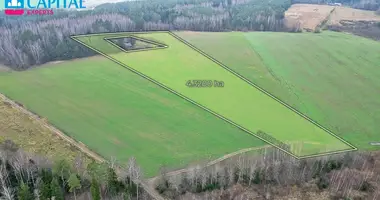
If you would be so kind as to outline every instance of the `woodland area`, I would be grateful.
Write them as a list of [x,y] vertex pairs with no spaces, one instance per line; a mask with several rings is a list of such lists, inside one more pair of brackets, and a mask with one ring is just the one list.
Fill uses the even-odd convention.
[[284,13],[290,5],[290,0],[276,0],[270,1],[252,0],[150,0],[146,1],[125,2],[114,4],[104,4],[90,11],[60,11],[51,16],[28,16],[17,18],[13,18],[2,16],[0,22],[0,62],[16,70],[21,70],[51,61],[85,57],[94,53],[82,47],[70,39],[70,35],[101,32],[122,31],[167,30],[222,31],[239,30],[246,31],[250,30],[265,31],[284,31]]
[[260,154],[254,155],[250,154],[238,156],[230,160],[207,167],[197,166],[183,173],[170,176],[164,170],[160,177],[155,181],[156,189],[163,195],[171,199],[190,199],[194,200],[207,199],[218,199],[222,200],[233,199],[254,199],[258,200],[279,199],[337,199],[345,200],[362,199],[375,200],[380,198],[380,163],[376,161],[380,155],[375,153],[352,152],[350,153],[300,160],[295,159],[276,149],[265,149]]
[[87,196],[94,200],[107,199],[117,200],[132,199],[149,199],[149,197],[140,186],[138,186],[132,181],[140,178],[141,172],[133,156],[129,161],[125,171],[116,170],[116,163],[102,164],[93,162],[85,166],[82,159],[77,158],[72,164],[65,160],[52,161],[37,155],[30,155],[19,148],[16,144],[9,140],[5,140],[0,146],[0,199],[5,200],[46,200],[53,199],[57,200],[72,199],[82,199]]
[[113,4],[109,3],[100,5],[93,10],[81,11],[70,11],[56,10],[54,15],[36,16],[25,16],[13,18],[0,14],[0,60],[0,64],[6,65],[15,70],[23,70],[35,65],[39,65],[50,61],[65,60],[90,56],[95,54],[76,43],[69,38],[70,35],[103,32],[126,31],[171,30],[216,31],[298,31],[292,28],[288,29],[284,24],[284,12],[294,3],[319,3],[323,4],[335,2],[341,2],[352,7],[371,10],[380,9],[380,0],[273,0],[269,1],[255,0],[144,0],[142,1],[130,1]]

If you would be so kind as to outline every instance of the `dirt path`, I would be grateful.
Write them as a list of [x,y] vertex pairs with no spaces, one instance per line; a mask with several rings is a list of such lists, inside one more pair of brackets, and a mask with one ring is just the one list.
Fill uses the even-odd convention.
[[[238,150],[240,151],[233,152],[225,155],[221,157],[206,164],[204,167],[208,167],[216,164],[240,154],[246,153],[251,151],[255,151],[267,148],[272,148],[274,147],[270,145],[267,145],[259,147],[254,147]],[[189,168],[185,168],[169,172],[164,175],[169,176],[177,176],[183,173],[185,173],[193,170],[195,168],[193,167],[187,167]],[[147,182],[152,189],[154,186],[154,182],[161,176],[157,176],[147,180]],[[303,142],[306,144],[310,144],[321,145],[320,143],[314,142]]]
[[[0,99],[1,99],[5,102],[9,103],[12,107],[19,110],[23,113],[27,115],[32,119],[39,123],[40,125],[45,127],[47,128],[56,134],[63,139],[76,147],[81,151],[86,154],[93,159],[98,162],[107,162],[105,159],[85,146],[83,143],[75,141],[75,140],[70,137],[42,119],[37,115],[31,112],[22,106],[16,103],[4,95],[0,93]],[[136,180],[135,179],[135,183],[139,183],[149,195],[153,198],[157,200],[165,200],[154,188],[148,187],[150,186],[144,182],[146,181]],[[119,172],[122,169],[118,169]]]
[[[29,116],[41,125],[49,129],[63,139],[71,144],[75,146],[80,150],[85,153],[96,161],[101,162],[108,162],[102,157],[88,148],[82,143],[76,141],[58,129],[53,126],[42,119],[37,115],[31,112],[22,106],[16,103],[4,95],[0,93],[0,98],[7,102],[11,104],[13,108],[17,109]],[[159,177],[155,177],[146,181],[140,180],[135,180],[136,183],[139,183],[150,196],[157,200],[166,200],[154,189],[153,185],[154,181]],[[258,150],[270,147],[268,144],[267,146],[251,148],[244,149],[228,154],[227,154],[222,157],[212,161],[207,164],[206,167],[213,165],[220,162],[237,155],[251,151]],[[194,168],[186,168],[184,169],[178,170],[170,172],[166,175],[174,176],[189,171]]]
[[[204,167],[208,167],[216,164],[223,161],[238,155],[241,154],[252,151],[254,151],[273,147],[270,145],[266,145],[264,146],[258,147],[254,147],[238,150],[240,151],[233,152],[225,155],[221,157],[206,164]],[[183,173],[185,173],[193,170],[195,168],[193,167],[189,167],[187,168],[186,168],[169,172],[164,175],[169,176],[177,176]],[[161,176],[157,176],[147,180],[147,184],[148,183],[150,188],[153,188],[155,181]]]
[[89,149],[82,143],[76,141],[59,130],[53,126],[49,124],[35,114],[27,110],[27,109],[11,100],[4,95],[0,93],[0,98],[4,101],[9,103],[14,108],[19,110],[23,113],[27,115],[32,119],[39,123],[41,125],[47,128],[59,136],[66,141],[75,146],[80,150],[85,153],[96,161],[100,162],[104,162],[106,160],[99,155],[93,152]]
[[[64,133],[47,122],[37,115],[31,112],[21,105],[16,103],[4,95],[0,93],[0,99],[3,99],[3,101],[7,102],[14,108],[19,110],[23,113],[29,116],[41,125],[49,129],[63,139],[71,144],[75,146],[81,151],[85,153],[96,161],[101,162],[108,162],[103,157],[92,151],[88,148],[82,143],[75,140],[68,136]],[[242,149],[238,151],[227,154],[221,157],[206,164],[204,167],[208,167],[233,157],[247,152],[259,150],[273,147],[270,145],[265,145],[265,146]],[[135,183],[139,183],[150,196],[155,199],[160,200],[165,200],[154,188],[154,182],[159,176],[146,180],[147,181],[141,180],[135,180]],[[180,173],[185,173],[194,169],[193,167],[186,168],[170,172],[165,175],[170,176],[176,176],[182,174]],[[123,171],[120,167],[117,171]]]

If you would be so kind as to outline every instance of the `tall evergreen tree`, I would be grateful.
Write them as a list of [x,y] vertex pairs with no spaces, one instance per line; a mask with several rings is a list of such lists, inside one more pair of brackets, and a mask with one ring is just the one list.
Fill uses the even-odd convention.
[[54,176],[50,185],[51,189],[51,193],[52,199],[54,196],[55,200],[64,200],[64,194],[62,189],[59,183],[57,178],[55,177]]
[[75,200],[76,198],[76,190],[81,189],[81,185],[80,181],[75,173],[72,173],[69,178],[68,180],[69,192],[72,192],[74,195]]
[[51,192],[50,183],[52,180],[52,175],[51,171],[45,170],[47,169],[42,169],[41,171],[41,175],[40,192],[40,196],[41,200],[47,200],[51,198]]
[[21,200],[33,200],[33,195],[30,190],[29,186],[23,182],[22,182],[19,188],[18,193],[18,199]]
[[98,182],[93,176],[91,183],[91,189],[90,187],[92,198],[94,200],[98,200],[102,199],[100,197],[100,187]]
[[107,184],[108,192],[109,192],[111,196],[117,194],[119,191],[120,185],[118,179],[117,181],[117,176],[113,168],[109,167],[107,173]]
[[51,197],[51,191],[50,184],[49,182],[45,182],[42,180],[39,186],[41,187],[39,188],[40,194],[40,199],[43,200],[49,200]]

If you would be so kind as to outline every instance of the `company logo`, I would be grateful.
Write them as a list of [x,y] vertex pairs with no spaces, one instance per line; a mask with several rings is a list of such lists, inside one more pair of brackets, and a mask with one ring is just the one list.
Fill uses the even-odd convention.
[[24,13],[24,0],[5,0],[5,14],[8,15],[23,15]]
[[14,15],[18,16],[26,14],[29,15],[50,15],[54,14],[53,9],[53,8],[74,9],[82,9],[86,8],[84,5],[84,0],[4,0],[5,3],[4,8],[5,6],[5,11],[4,11],[6,15]]

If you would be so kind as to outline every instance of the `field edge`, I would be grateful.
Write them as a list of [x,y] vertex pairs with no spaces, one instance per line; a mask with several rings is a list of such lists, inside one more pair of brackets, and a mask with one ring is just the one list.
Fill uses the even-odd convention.
[[[248,134],[255,137],[288,154],[297,159],[302,159],[323,156],[347,152],[353,151],[357,151],[359,149],[357,147],[340,137],[310,118],[291,106],[284,102],[261,87],[250,81],[243,76],[228,67],[221,62],[199,49],[171,31],[170,30],[164,31],[146,31],[138,32],[134,31],[128,32],[123,31],[121,32],[113,32],[90,34],[74,35],[70,36],[71,39],[100,54],[110,60],[149,81],[172,93],[210,113],[217,117],[242,130]],[[271,142],[263,138],[232,121],[215,112],[200,104],[174,90],[164,85],[152,78],[138,71],[119,61],[106,53],[102,52],[78,39],[78,38],[82,37],[99,36],[104,36],[103,39],[115,46],[112,42],[108,41],[108,39],[113,38],[123,38],[123,36],[115,37],[106,37],[107,35],[118,34],[124,34],[139,34],[162,33],[167,33],[179,41],[183,43],[192,49],[196,51],[210,60],[255,88],[262,92],[287,108],[299,115],[303,118],[345,144],[350,147],[350,149],[346,149],[334,151],[303,156],[298,156],[291,152],[286,150]],[[159,48],[152,48],[145,50],[132,50],[134,52],[141,51],[154,50],[158,50],[164,48],[168,48],[167,44],[166,46]],[[121,48],[116,45],[118,48],[125,52],[132,52],[132,51],[127,51]],[[153,42],[157,43],[154,41],[149,41]]]

